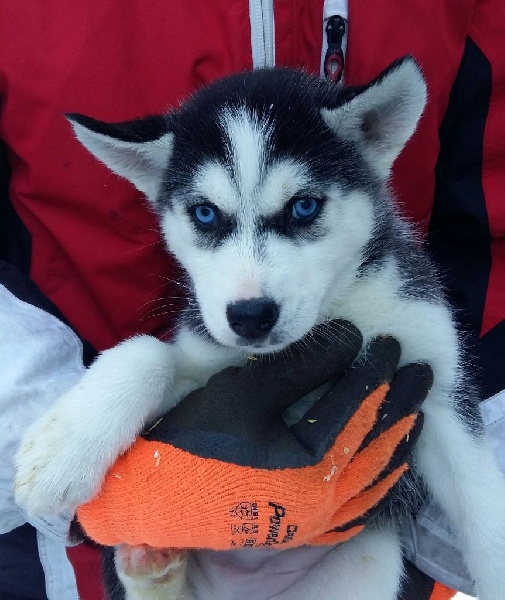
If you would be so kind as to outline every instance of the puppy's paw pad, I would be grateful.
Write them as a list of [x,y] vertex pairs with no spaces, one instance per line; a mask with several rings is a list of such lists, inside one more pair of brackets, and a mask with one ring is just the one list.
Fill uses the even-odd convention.
[[126,577],[137,580],[142,579],[160,583],[176,577],[182,577],[184,573],[186,564],[186,552],[182,550],[169,548],[154,548],[147,545],[135,546],[129,546],[124,544],[116,548],[115,559],[117,571]]

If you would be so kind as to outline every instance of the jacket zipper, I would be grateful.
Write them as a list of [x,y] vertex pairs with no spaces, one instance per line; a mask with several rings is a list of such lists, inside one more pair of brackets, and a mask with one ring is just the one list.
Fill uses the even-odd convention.
[[251,44],[253,68],[273,67],[275,64],[274,22],[274,15],[273,0],[249,0],[249,10],[251,30]]
[[342,45],[346,29],[346,21],[339,15],[334,15],[329,17],[325,28],[327,45],[327,49],[324,57],[323,66],[324,76],[335,82],[341,81],[344,69],[344,54]]

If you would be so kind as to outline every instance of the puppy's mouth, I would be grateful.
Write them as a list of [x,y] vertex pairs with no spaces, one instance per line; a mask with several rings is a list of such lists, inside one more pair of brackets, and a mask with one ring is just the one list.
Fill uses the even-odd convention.
[[235,338],[235,346],[253,351],[257,353],[268,353],[283,349],[289,345],[290,341],[286,341],[284,336],[276,332],[273,332],[262,339],[251,340],[238,336]]

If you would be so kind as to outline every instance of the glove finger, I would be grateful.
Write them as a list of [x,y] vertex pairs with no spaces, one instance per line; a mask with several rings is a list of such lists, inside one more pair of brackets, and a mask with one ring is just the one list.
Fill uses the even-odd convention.
[[387,497],[388,493],[397,483],[408,468],[408,464],[405,463],[393,471],[392,471],[380,482],[368,488],[349,500],[338,509],[334,515],[331,522],[331,528],[326,532],[344,532],[366,524],[367,520],[375,514],[375,507],[381,506],[381,501]]
[[[332,523],[333,527],[343,531],[365,523],[379,512],[393,500],[388,494],[408,468],[410,456],[422,429],[423,421],[423,416],[420,412],[413,427],[397,446],[388,464],[371,484],[367,485],[364,489],[348,500],[336,511]],[[369,459],[369,454],[362,457],[365,464]],[[370,455],[378,450],[371,449]],[[353,463],[347,469],[353,470]]]
[[[372,484],[340,506],[333,516],[331,523],[331,529],[314,539],[310,544],[326,544],[341,543],[352,537],[361,531],[369,521],[388,508],[398,497],[398,486],[401,479],[409,467],[408,458],[417,441],[423,425],[423,414],[420,412],[414,426],[409,433],[398,445],[389,464]],[[403,506],[405,499],[401,500]]]
[[[317,457],[323,456],[333,444],[336,438],[345,428],[364,400],[368,396],[382,384],[387,383],[392,380],[399,361],[401,349],[399,343],[392,337],[385,336],[371,341],[361,362],[347,371],[323,397],[319,399],[300,421],[291,427],[291,431],[304,447],[313,455]],[[363,442],[360,438],[357,448]],[[375,422],[375,414],[370,426]]]
[[420,407],[426,398],[433,384],[433,373],[430,366],[424,363],[412,363],[401,368],[395,375],[384,403],[380,408],[376,423],[363,442],[362,448],[369,444],[403,417],[419,411]]
[[[388,475],[392,471],[396,469],[402,464],[408,461],[410,456],[422,430],[424,422],[424,416],[422,412],[418,412],[416,416],[413,426],[400,441],[396,447],[387,465],[377,478],[376,481],[379,481]],[[381,447],[380,437],[370,443],[376,443]],[[371,452],[377,452],[377,449],[372,448]],[[364,448],[363,452],[367,451],[368,446]],[[360,451],[356,456],[360,456],[362,451]],[[383,433],[382,436],[387,435],[387,433]],[[404,417],[405,419],[410,417]]]
[[355,455],[351,463],[343,466],[339,465],[340,455],[342,451],[338,440],[331,452],[334,463],[338,465],[340,474],[336,483],[334,495],[336,507],[340,506],[370,486],[374,487],[377,479],[387,467],[396,449],[403,438],[407,438],[415,422],[417,415],[411,415],[404,418],[375,440],[361,452]]

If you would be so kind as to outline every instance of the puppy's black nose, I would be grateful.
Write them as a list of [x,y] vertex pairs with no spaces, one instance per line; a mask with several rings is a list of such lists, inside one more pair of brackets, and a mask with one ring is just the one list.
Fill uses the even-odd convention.
[[276,303],[272,299],[266,298],[252,298],[254,299],[242,300],[232,303],[227,306],[227,319],[232,330],[241,337],[250,340],[254,340],[262,338],[266,336],[274,326],[277,321],[279,314],[279,309]]

